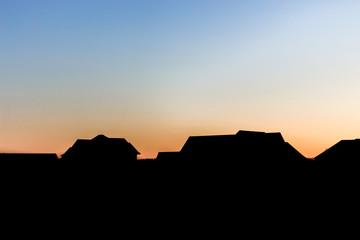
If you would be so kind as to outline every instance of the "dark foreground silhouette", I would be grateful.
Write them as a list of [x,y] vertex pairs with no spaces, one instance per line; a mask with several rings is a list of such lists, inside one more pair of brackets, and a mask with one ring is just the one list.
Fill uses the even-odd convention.
[[[282,138],[281,133],[272,133],[241,131],[235,134],[215,136],[194,136],[189,138],[179,152],[160,152],[156,159],[137,160],[138,152],[135,147],[124,139],[110,138],[100,135],[92,139],[79,139],[59,159],[53,154],[0,154],[0,171],[2,199],[8,200],[5,209],[13,203],[17,207],[10,208],[12,216],[14,209],[20,209],[23,214],[28,209],[35,209],[29,217],[38,216],[40,208],[48,214],[46,221],[50,216],[60,219],[66,219],[66,223],[76,221],[73,225],[78,227],[78,219],[96,223],[95,229],[104,222],[108,226],[115,223],[117,230],[119,223],[114,218],[121,218],[137,227],[140,222],[154,222],[158,225],[152,229],[163,229],[164,225],[159,226],[159,217],[169,224],[174,225],[175,220],[188,223],[198,227],[199,222],[216,229],[223,223],[227,226],[239,225],[238,218],[242,218],[247,223],[255,223],[255,231],[262,232],[266,229],[259,228],[258,221],[264,221],[267,225],[279,218],[294,225],[293,219],[301,220],[300,228],[295,233],[302,232],[306,221],[317,222],[317,214],[329,219],[339,211],[351,213],[358,204],[357,198],[358,154],[358,140],[340,142],[313,160],[307,159]],[[180,231],[185,230],[182,222]],[[206,232],[213,234],[211,229]],[[281,231],[285,228],[282,224]]]
[[207,179],[212,178],[232,178],[236,180],[242,178],[258,180],[271,179],[297,179],[307,181],[311,181],[335,176],[342,177],[356,176],[359,169],[360,149],[360,140],[351,140],[341,141],[312,160],[306,158],[288,143],[284,141],[281,133],[271,133],[248,131],[240,131],[232,135],[200,136],[190,136],[179,152],[160,152],[156,159],[138,160],[139,151],[130,143],[123,138],[109,138],[103,135],[99,135],[92,139],[79,139],[58,159],[55,154],[0,154],[0,162],[3,170],[9,169],[5,167],[17,166],[17,170],[23,170],[25,174],[38,172],[44,174],[60,174],[72,176],[86,175],[91,177],[100,176],[107,178],[115,178],[123,174],[132,174],[140,178],[160,178],[175,179],[179,181],[195,178]]
[[160,152],[156,159],[138,160],[139,151],[130,143],[123,138],[109,138],[103,135],[99,135],[92,139],[79,139],[59,158],[54,154],[0,154],[1,171],[5,174],[12,171],[33,177],[37,175],[45,175],[50,178],[57,177],[61,179],[79,178],[84,179],[112,179],[114,183],[117,179],[127,175],[135,181],[142,179],[152,180],[157,179],[163,184],[167,182],[189,182],[200,179],[205,180],[225,181],[229,183],[237,183],[246,181],[259,182],[264,185],[276,182],[284,185],[289,180],[301,182],[326,182],[326,179],[335,178],[342,181],[358,176],[360,153],[360,140],[351,140],[341,141],[312,160],[306,158],[287,142],[285,142],[281,134],[249,131],[240,131],[235,134],[229,135],[203,136],[190,136],[179,152]]
[[94,138],[90,140],[80,139],[76,141],[74,145],[67,150],[62,156],[61,160],[72,161],[78,161],[93,162],[97,163],[102,162],[120,162],[124,163],[129,162],[136,161],[137,157],[140,153],[128,142],[123,138],[109,138],[103,135],[99,135]]
[[203,136],[189,137],[180,152],[160,152],[157,157],[157,161],[181,164],[198,167],[210,165],[215,165],[242,168],[255,168],[259,170],[286,171],[309,171],[313,166],[313,161],[307,159],[288,143],[284,141],[283,136],[279,133],[268,133],[260,132],[240,131],[234,135]]
[[360,139],[356,139],[354,140],[343,140],[339,142],[316,157],[315,156],[315,161],[321,171],[331,174],[338,172],[348,173],[353,172],[359,172],[360,162]]

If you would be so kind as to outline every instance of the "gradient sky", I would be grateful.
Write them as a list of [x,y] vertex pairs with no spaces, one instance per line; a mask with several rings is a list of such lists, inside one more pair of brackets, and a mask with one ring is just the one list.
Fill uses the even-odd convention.
[[234,134],[240,129],[282,133],[286,140],[307,157],[314,157],[340,140],[360,138],[360,1],[328,1],[310,0],[288,1],[172,0],[97,0],[0,0],[0,152],[50,152],[63,153],[79,138],[92,138],[100,133],[112,137],[124,137],[142,153],[141,157],[155,157],[158,151],[180,150],[189,135]]

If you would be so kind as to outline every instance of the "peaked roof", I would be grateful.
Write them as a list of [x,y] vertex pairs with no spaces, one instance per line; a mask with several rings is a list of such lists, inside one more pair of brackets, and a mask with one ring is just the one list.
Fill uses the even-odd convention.
[[110,139],[104,135],[100,134],[102,135],[99,135],[93,138],[92,140],[97,141],[107,141],[105,140]]
[[101,149],[108,150],[115,150],[121,152],[128,152],[133,153],[137,155],[140,154],[131,143],[127,142],[124,138],[109,138],[103,135],[99,135],[91,139],[79,139],[75,142],[73,146],[68,149],[62,156],[65,156],[73,153],[84,152],[92,152],[92,151]]

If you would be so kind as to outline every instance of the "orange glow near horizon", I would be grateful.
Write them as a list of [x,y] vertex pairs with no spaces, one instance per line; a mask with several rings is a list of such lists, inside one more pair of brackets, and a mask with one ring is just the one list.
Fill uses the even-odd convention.
[[[139,159],[154,158],[157,156],[158,152],[171,151],[180,151],[189,136],[213,135],[234,134],[238,131],[237,130],[232,132],[222,132],[218,131],[208,134],[203,131],[194,131],[186,136],[186,133],[176,133],[160,135],[152,135],[152,134],[133,136],[122,136],[119,134],[112,134],[109,132],[105,133],[105,136],[117,138],[124,138],[129,142],[141,153],[138,157]],[[104,132],[100,132],[89,135],[81,135],[78,137],[63,137],[58,139],[37,137],[37,138],[24,137],[20,140],[12,138],[6,143],[1,143],[0,152],[5,153],[56,153],[59,157],[70,147],[74,144],[77,139],[90,139]],[[331,140],[327,141],[323,139],[308,138],[295,136],[288,136],[282,132],[285,141],[289,143],[303,155],[308,158],[313,158],[342,139]],[[252,130],[250,129],[242,129],[245,130]]]
[[313,158],[343,139],[360,138],[360,67],[360,30],[360,1],[220,1],[92,1],[78,0],[71,1],[4,1],[0,2],[0,152],[56,153],[60,156],[79,139],[91,139],[100,134],[113,138],[126,138],[141,154],[138,158],[155,158],[160,151],[179,151],[190,136],[235,134],[239,130],[270,132],[280,132],[285,140],[306,157]]

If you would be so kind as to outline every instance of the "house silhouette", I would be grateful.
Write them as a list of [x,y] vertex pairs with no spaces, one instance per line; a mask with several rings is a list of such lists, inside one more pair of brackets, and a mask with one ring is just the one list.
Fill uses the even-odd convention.
[[73,146],[68,149],[62,156],[61,160],[89,161],[95,161],[99,163],[104,161],[109,162],[109,161],[114,162],[122,163],[136,161],[139,154],[140,154],[131,143],[127,142],[124,138],[109,138],[103,135],[99,135],[91,139],[79,139],[75,142]]
[[328,170],[335,171],[345,170],[348,171],[358,171],[360,164],[360,139],[356,139],[352,140],[342,140],[337,143],[330,148],[326,150],[322,153],[315,157],[315,160],[318,166],[321,170],[328,171]]
[[311,168],[313,161],[306,158],[287,142],[286,143],[280,133],[270,133],[240,130],[234,135],[190,136],[179,152],[160,152],[156,160],[163,161],[171,161],[185,163],[192,165],[203,165],[212,164],[249,167],[280,170],[284,169],[301,170]]

